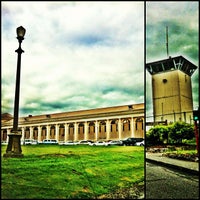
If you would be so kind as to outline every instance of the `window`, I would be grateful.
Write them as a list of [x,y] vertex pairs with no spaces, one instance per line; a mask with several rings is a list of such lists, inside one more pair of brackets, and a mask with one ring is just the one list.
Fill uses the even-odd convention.
[[167,79],[163,79],[163,82],[164,84],[167,83]]

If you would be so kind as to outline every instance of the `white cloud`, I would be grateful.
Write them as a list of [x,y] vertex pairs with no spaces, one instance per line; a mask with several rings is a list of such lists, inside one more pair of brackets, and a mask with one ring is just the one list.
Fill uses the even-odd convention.
[[[143,87],[144,57],[144,2],[58,2],[2,2],[2,37],[3,42],[2,46],[3,50],[2,59],[2,77],[4,82],[11,78],[10,84],[3,88],[3,100],[12,96],[15,79],[17,56],[14,51],[18,44],[16,38],[16,27],[21,25],[26,28],[26,32],[25,39],[22,43],[22,49],[26,52],[22,54],[21,75],[21,82],[20,101],[21,115],[29,113],[34,108],[33,112],[40,114],[43,112],[61,112],[74,109],[75,110],[84,107],[85,109],[105,106],[124,104],[127,102],[137,102],[143,98],[138,97],[137,100],[133,98],[133,91]],[[114,88],[114,92],[105,94],[108,96],[100,96],[106,88]],[[7,111],[3,104],[3,111]],[[126,94],[122,94],[123,89]],[[59,104],[64,106],[59,108]],[[10,104],[10,109],[14,106]],[[129,88],[133,87],[132,92]],[[127,91],[131,91],[130,95]]]

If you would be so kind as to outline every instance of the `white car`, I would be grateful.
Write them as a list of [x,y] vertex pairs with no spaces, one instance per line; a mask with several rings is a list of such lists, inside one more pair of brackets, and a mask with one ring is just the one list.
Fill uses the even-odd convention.
[[108,142],[107,141],[107,146],[117,145],[118,146],[122,146],[122,141],[118,140],[112,140]]
[[59,145],[77,145],[77,142],[69,141],[65,141],[67,142],[60,142]]
[[88,144],[91,146],[107,146],[107,143],[103,141],[97,141],[93,143]]
[[42,143],[43,144],[58,144],[58,141],[55,139],[44,139]]
[[38,144],[37,140],[31,139],[25,139],[24,141],[24,145],[34,145]]
[[1,141],[1,145],[8,145],[8,142],[6,141]]
[[140,141],[142,142],[136,142],[135,145],[138,146],[144,146],[145,144],[144,140]]
[[77,144],[80,145],[90,145],[91,143],[91,141],[85,140],[80,140],[82,141],[78,141]]

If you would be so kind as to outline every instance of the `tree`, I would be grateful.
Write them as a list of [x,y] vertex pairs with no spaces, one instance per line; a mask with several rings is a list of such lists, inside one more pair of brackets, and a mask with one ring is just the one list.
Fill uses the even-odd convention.
[[160,135],[161,139],[163,142],[164,143],[168,143],[169,141],[169,133],[168,135],[169,131],[169,127],[167,126],[165,126],[161,125],[160,128]]
[[194,126],[186,123],[185,122],[181,122],[179,121],[167,126],[162,125],[158,125],[151,128],[146,134],[146,142],[147,146],[150,145],[154,145],[172,142],[175,143],[182,143],[182,140],[185,139],[189,140],[193,138],[194,138]]
[[163,143],[160,129],[160,128],[159,124],[158,126],[152,127],[146,134],[146,140],[147,146],[150,145],[162,144]]
[[182,140],[185,139],[192,139],[194,136],[194,129],[193,125],[188,124],[184,122],[176,122],[172,124],[169,129],[169,137],[172,141],[173,142],[178,143],[182,143]]

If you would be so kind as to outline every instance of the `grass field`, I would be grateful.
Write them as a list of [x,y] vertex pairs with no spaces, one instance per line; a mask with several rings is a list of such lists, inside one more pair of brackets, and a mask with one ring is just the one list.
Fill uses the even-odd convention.
[[129,187],[133,185],[144,185],[144,147],[134,146],[120,146],[102,147],[80,146],[41,145],[32,145],[28,146],[22,146],[23,158],[4,158],[3,155],[6,150],[6,146],[1,147],[2,152],[1,153],[1,199],[97,199],[101,195],[110,193],[120,189]]

